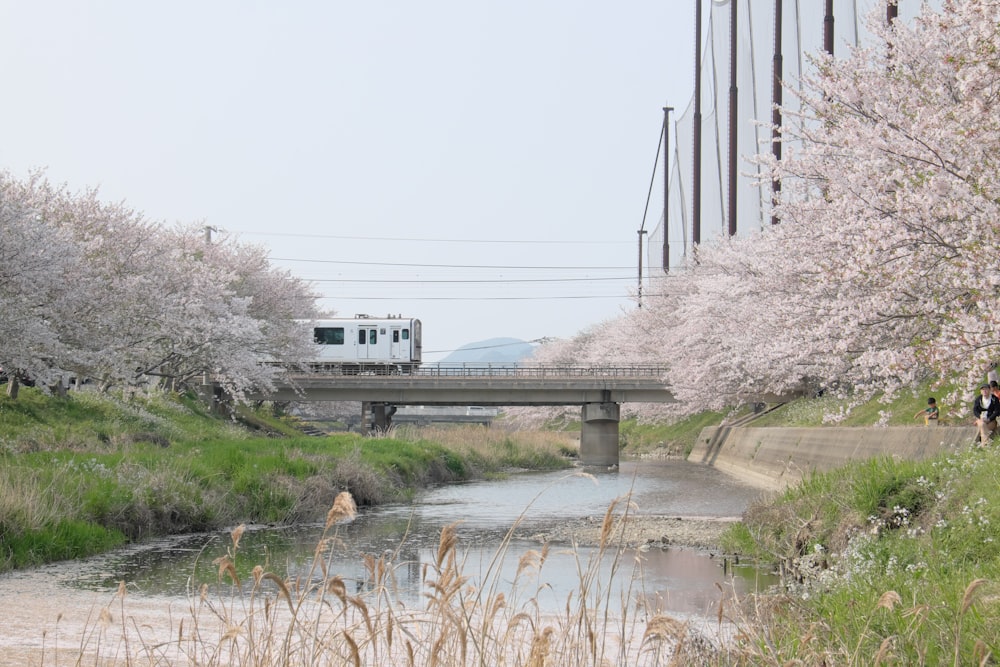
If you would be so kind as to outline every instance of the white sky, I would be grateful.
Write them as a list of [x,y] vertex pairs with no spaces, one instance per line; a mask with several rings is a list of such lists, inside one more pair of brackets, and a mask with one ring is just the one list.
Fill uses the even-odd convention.
[[[464,344],[494,337],[565,337],[635,307],[637,242],[666,104],[682,109],[693,95],[694,2],[677,0],[640,0],[611,3],[588,0],[451,0],[136,2],[132,0],[0,0],[0,58],[4,73],[0,126],[0,167],[20,178],[36,167],[74,191],[97,186],[103,200],[124,201],[154,221],[207,224],[269,249],[274,262],[315,283],[324,307],[341,315],[394,313],[423,319],[426,361]],[[662,205],[662,175],[658,173],[645,229],[655,228]]]

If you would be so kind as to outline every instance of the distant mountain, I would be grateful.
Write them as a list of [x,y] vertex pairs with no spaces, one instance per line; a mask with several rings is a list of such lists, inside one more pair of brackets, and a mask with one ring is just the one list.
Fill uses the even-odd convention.
[[513,338],[493,338],[464,345],[443,358],[440,363],[513,363],[525,360],[531,356],[534,349],[532,345],[522,340]]

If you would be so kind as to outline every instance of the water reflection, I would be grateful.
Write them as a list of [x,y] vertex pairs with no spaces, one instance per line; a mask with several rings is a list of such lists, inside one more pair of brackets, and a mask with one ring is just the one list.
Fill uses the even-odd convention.
[[586,469],[580,472],[523,473],[501,480],[450,485],[428,491],[419,498],[415,508],[424,518],[431,519],[435,513],[440,513],[444,524],[459,518],[473,525],[507,525],[523,513],[528,519],[558,519],[602,515],[616,498],[629,495],[638,507],[638,513],[720,517],[739,516],[750,501],[760,493],[759,489],[748,486],[709,467],[681,461],[662,462],[626,462],[616,471]]
[[[447,486],[427,491],[409,505],[362,509],[355,522],[337,527],[332,540],[322,555],[330,574],[342,576],[351,594],[366,589],[365,554],[388,559],[398,600],[409,607],[422,605],[426,591],[424,577],[434,565],[441,528],[460,519],[459,548],[463,574],[509,594],[519,591],[555,610],[565,605],[568,596],[581,594],[580,572],[592,572],[603,591],[613,590],[613,599],[643,600],[668,613],[712,616],[721,595],[718,586],[745,593],[775,583],[751,568],[724,569],[720,560],[705,552],[678,548],[600,553],[593,549],[553,548],[539,573],[517,577],[519,558],[528,551],[541,549],[537,543],[514,540],[501,549],[506,532],[520,515],[524,522],[603,515],[612,500],[630,493],[640,512],[684,516],[737,516],[758,492],[706,467],[680,462],[662,464],[624,464],[620,471],[583,476],[564,473],[520,474],[503,480]],[[86,590],[114,590],[123,579],[134,593],[182,598],[206,584],[226,591],[232,583],[220,579],[215,559],[233,552],[229,532],[157,540],[78,563],[59,566],[66,584]],[[313,557],[324,526],[318,523],[286,527],[248,527],[235,554],[236,567],[245,588],[250,583],[252,567],[259,565],[283,578],[306,580],[320,575]]]
[[[757,573],[753,568],[723,568],[720,560],[705,552],[681,548],[613,551],[600,558],[596,549],[552,546],[542,569],[518,575],[519,558],[528,551],[542,549],[537,543],[514,540],[502,551],[497,551],[502,535],[486,531],[460,532],[459,556],[462,573],[512,595],[515,591],[536,599],[543,608],[561,609],[571,594],[578,597],[587,588],[581,584],[582,573],[592,572],[602,591],[613,588],[612,600],[638,599],[671,613],[712,616],[721,594],[716,585],[742,593],[775,583],[772,577]],[[231,552],[229,533],[185,537],[121,551],[112,556],[94,559],[66,582],[77,588],[112,591],[124,579],[135,594],[182,597],[206,585],[226,593],[233,587],[228,577],[221,579],[213,559]],[[385,556],[392,573],[395,599],[410,607],[422,605],[426,591],[425,574],[434,580],[438,535],[414,530],[405,519],[374,517],[340,527],[329,550],[321,554],[329,573],[342,577],[352,595],[366,591],[368,580],[363,555]],[[252,529],[243,535],[235,562],[244,588],[249,591],[253,566],[260,565],[305,587],[311,580],[317,580],[323,571],[313,559],[321,525],[284,529]],[[402,543],[400,535],[409,534]]]

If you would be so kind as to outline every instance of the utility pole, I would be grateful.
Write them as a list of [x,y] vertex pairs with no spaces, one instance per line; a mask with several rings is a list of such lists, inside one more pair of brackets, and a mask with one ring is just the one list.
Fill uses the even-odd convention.
[[825,6],[824,27],[824,49],[827,54],[834,55],[834,21],[835,23],[833,0],[826,0]]
[[728,232],[729,236],[735,236],[737,232],[737,191],[738,111],[737,61],[737,0],[730,0],[730,51],[729,128],[729,209]]
[[663,162],[664,166],[664,209],[662,267],[665,274],[669,273],[670,260],[669,255],[669,185],[670,170],[669,135],[670,133],[669,116],[674,107],[666,106],[663,108],[664,114],[664,158]]
[[702,156],[701,135],[702,116],[701,111],[701,60],[702,0],[696,0],[695,35],[695,88],[694,111],[693,163],[692,232],[692,244],[696,247],[701,243],[701,160]]
[[[772,153],[776,161],[780,164],[782,155],[781,138],[782,112],[781,114],[783,75],[782,35],[782,0],[775,0],[774,17],[774,45],[772,85]],[[775,177],[772,181],[772,206],[771,225],[778,224],[779,220],[774,213],[774,208],[780,203],[781,191],[781,180]]]
[[[638,307],[641,308],[643,250],[643,235],[647,233],[645,229],[645,224],[656,175],[656,169],[660,161],[660,156],[661,140],[668,130],[666,120],[661,127],[661,136],[657,142],[657,150],[650,181],[645,208],[643,213],[642,222],[638,231],[638,278],[637,295]],[[666,244],[666,218],[664,224],[664,235]]]
[[638,273],[637,298],[638,308],[642,308],[642,280],[643,236],[648,233],[644,228],[637,231],[638,237]]

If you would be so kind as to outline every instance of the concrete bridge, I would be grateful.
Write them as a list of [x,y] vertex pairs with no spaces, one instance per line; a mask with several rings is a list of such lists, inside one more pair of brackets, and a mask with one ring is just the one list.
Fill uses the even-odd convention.
[[490,426],[498,414],[500,408],[481,406],[401,406],[391,416],[392,424],[407,423],[419,425],[428,425],[436,423],[463,423]]
[[617,465],[619,461],[619,436],[620,404],[630,402],[676,402],[665,385],[666,367],[656,365],[598,366],[519,364],[429,364],[406,374],[341,374],[326,372],[291,374],[271,392],[247,396],[251,400],[292,401],[361,401],[371,412],[371,422],[375,428],[387,428],[398,406],[581,406],[581,462],[587,465]]

